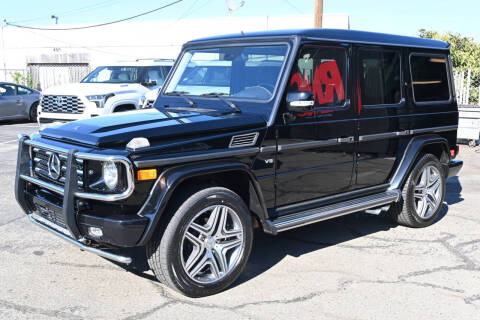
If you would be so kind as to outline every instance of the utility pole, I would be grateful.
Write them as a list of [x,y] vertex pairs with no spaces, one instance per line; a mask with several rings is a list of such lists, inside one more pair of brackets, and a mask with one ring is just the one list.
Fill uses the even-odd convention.
[[323,20],[323,0],[315,0],[315,4],[314,27],[316,28],[322,28]]
[[7,81],[7,77],[6,62],[6,56],[4,38],[4,30],[7,23],[6,19],[3,19],[1,26],[1,37],[2,55],[3,64],[4,74],[4,81]]

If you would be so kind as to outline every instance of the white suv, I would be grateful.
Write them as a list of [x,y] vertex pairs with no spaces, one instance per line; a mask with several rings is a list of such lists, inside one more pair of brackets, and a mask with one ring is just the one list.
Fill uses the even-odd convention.
[[79,83],[70,84],[48,88],[42,94],[38,114],[38,121],[41,126],[50,123],[72,121],[117,112],[141,109],[145,102],[145,94],[152,90],[158,92],[158,88],[162,86],[164,80],[173,64],[173,60],[156,60],[152,61],[139,61],[98,67]]

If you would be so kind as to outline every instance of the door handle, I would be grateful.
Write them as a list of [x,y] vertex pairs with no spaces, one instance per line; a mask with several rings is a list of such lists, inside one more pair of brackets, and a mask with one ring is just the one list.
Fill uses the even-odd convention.
[[353,143],[354,141],[354,137],[352,136],[348,137],[343,137],[337,138],[337,142],[340,143]]

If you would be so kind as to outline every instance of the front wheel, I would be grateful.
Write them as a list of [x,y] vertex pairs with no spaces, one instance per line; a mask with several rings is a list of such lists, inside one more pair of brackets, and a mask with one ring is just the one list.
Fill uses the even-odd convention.
[[31,122],[35,122],[37,121],[38,111],[38,103],[34,103],[31,107],[29,113],[29,119]]
[[429,226],[434,223],[440,213],[445,195],[446,183],[443,169],[438,159],[433,154],[425,154],[417,163],[410,173],[406,182],[402,190],[402,199],[390,207],[390,213],[393,219],[401,225],[417,228]]
[[184,294],[191,297],[201,297],[217,293],[225,289],[237,279],[245,266],[250,253],[253,239],[252,223],[250,214],[242,199],[231,190],[219,187],[213,187],[204,189],[191,195],[175,212],[164,230],[159,230],[153,238],[147,245],[147,255],[149,264],[159,281]]

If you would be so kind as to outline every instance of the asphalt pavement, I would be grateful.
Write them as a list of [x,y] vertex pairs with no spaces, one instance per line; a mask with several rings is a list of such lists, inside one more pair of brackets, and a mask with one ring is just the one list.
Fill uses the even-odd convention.
[[472,149],[462,144],[459,156],[465,163],[459,177],[448,179],[445,203],[440,219],[433,225],[424,229],[411,229],[394,225],[387,217],[358,213],[283,233],[275,237],[256,232],[251,258],[244,273],[230,289],[217,295],[199,299],[186,298],[158,283],[148,269],[143,250],[127,250],[136,260],[129,266],[124,266],[80,250],[31,224],[15,201],[13,193],[18,133],[34,133],[37,125],[28,122],[0,123],[0,319],[250,319],[480,319],[480,148]]

